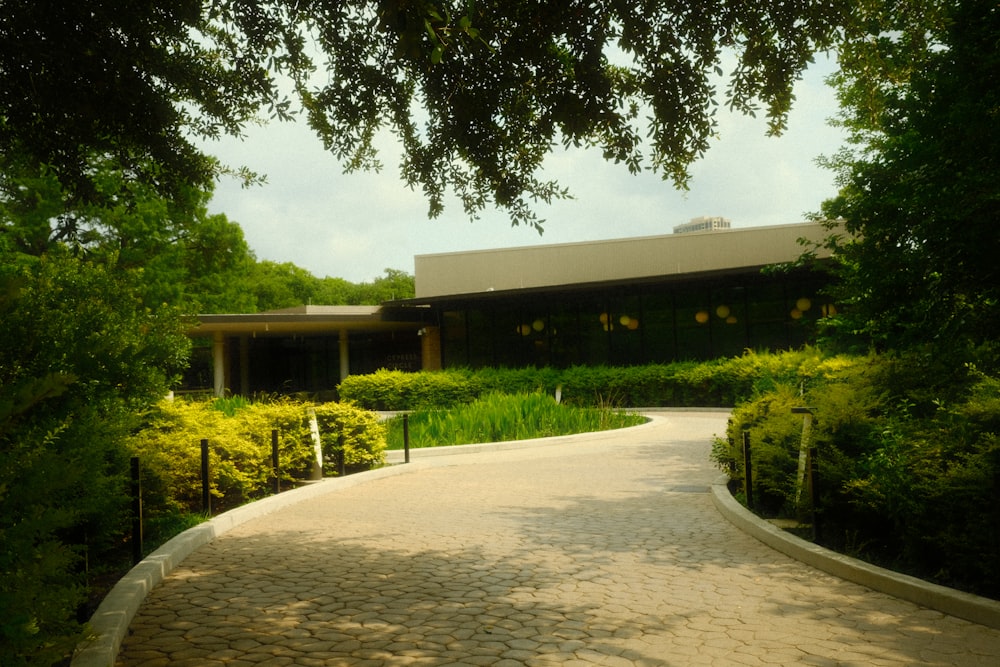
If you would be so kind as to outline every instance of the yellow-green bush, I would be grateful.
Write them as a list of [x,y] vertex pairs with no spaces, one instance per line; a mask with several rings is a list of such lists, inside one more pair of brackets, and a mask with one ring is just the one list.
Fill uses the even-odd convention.
[[325,468],[327,472],[333,471],[339,463],[339,449],[342,443],[345,466],[349,468],[373,468],[383,464],[386,445],[386,426],[379,421],[378,415],[350,404],[338,403],[326,403],[315,407],[315,413],[320,432]]
[[373,414],[349,405],[331,404],[316,405],[284,399],[274,401],[218,406],[211,402],[162,401],[149,416],[148,425],[132,438],[132,448],[143,470],[144,501],[148,512],[197,511],[201,510],[201,439],[209,441],[210,486],[214,509],[227,509],[268,494],[273,476],[271,456],[271,431],[279,431],[279,464],[281,479],[285,485],[309,475],[315,458],[309,423],[309,410],[315,411],[323,446],[325,474],[336,474],[335,462],[342,435],[347,464],[355,468],[381,465],[385,445],[384,429]]
[[490,393],[525,394],[541,392],[552,396],[559,387],[564,402],[580,406],[615,405],[625,407],[731,407],[779,384],[798,385],[827,377],[854,363],[850,357],[829,357],[814,348],[775,353],[757,353],[749,350],[741,356],[704,362],[681,362],[624,367],[576,366],[564,369],[544,368],[522,368],[450,369],[442,371],[413,373],[382,370],[372,374],[348,376],[338,388],[341,398],[374,410],[407,410],[447,408],[471,402]]

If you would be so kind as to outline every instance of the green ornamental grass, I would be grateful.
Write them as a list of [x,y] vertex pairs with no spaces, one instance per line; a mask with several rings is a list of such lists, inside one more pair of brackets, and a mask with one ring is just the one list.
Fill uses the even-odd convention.
[[[449,410],[421,410],[408,415],[410,446],[416,448],[516,440],[607,430],[641,424],[645,419],[640,415],[607,408],[576,407],[557,403],[552,396],[540,393],[506,395],[498,393],[491,393],[471,403],[457,406]],[[389,421],[388,449],[403,449],[403,418],[399,416]]]

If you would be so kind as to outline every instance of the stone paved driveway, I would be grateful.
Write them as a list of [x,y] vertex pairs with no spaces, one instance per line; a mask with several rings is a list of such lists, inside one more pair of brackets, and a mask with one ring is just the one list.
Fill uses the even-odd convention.
[[672,665],[1000,665],[1000,632],[930,611],[822,573],[783,556],[733,528],[714,509],[706,488],[718,474],[708,462],[711,435],[724,431],[725,415],[710,413],[669,413],[642,427],[614,433],[584,436],[537,448],[416,460],[412,472],[372,481],[293,506],[234,529],[191,555],[147,600],[134,621],[119,658],[120,666],[407,665]]

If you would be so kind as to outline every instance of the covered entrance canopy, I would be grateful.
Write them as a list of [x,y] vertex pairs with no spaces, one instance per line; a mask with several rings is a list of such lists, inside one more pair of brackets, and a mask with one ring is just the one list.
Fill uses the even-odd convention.
[[208,314],[199,316],[197,324],[188,332],[191,337],[211,338],[212,388],[217,397],[228,391],[245,395],[255,392],[328,391],[352,372],[371,372],[380,368],[397,368],[414,371],[433,366],[433,357],[425,362],[421,343],[429,310],[422,308],[395,308],[387,306],[314,306],[310,305],[252,314]]

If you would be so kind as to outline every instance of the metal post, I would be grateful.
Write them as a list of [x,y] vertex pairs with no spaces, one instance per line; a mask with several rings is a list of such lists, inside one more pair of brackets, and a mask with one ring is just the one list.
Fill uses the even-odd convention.
[[202,505],[204,513],[210,515],[211,513],[210,495],[209,472],[208,439],[201,439],[201,467],[202,489]]
[[130,470],[130,487],[132,522],[132,535],[131,540],[133,565],[138,564],[142,559],[143,546],[142,517],[141,486],[139,458],[132,456]]
[[346,460],[345,437],[343,432],[341,432],[338,437],[338,474],[342,477],[346,475]]
[[271,433],[271,452],[273,475],[272,490],[274,494],[280,493],[280,480],[278,440],[278,429],[273,429]]
[[745,428],[742,432],[744,463],[744,482],[747,507],[752,510],[754,509],[753,487],[752,482],[752,468],[751,445],[749,430]]
[[816,447],[810,447],[808,452],[809,456],[809,481],[812,522],[813,541],[818,542],[821,537],[821,531],[819,511],[818,467],[818,456]]
[[801,511],[802,493],[805,482],[808,453],[809,446],[813,421],[813,415],[812,408],[806,407],[793,407],[790,411],[794,414],[803,414],[803,424],[802,435],[800,445],[796,490],[796,507],[801,516]]
[[403,414],[403,431],[404,453],[404,463],[410,463],[409,442],[409,431],[408,414]]

